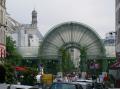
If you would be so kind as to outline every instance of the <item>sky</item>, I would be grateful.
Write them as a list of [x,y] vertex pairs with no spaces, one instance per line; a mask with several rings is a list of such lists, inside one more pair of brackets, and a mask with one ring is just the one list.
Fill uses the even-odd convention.
[[65,22],[72,21],[74,21],[86,24],[87,25],[94,29],[100,36],[102,38],[104,38],[106,33],[110,32],[111,31],[115,31],[115,0],[6,0],[6,5],[7,11],[10,15],[13,18],[17,21],[21,23],[25,23],[26,24],[31,23],[31,14],[32,10],[36,10],[38,14],[38,25],[39,29],[43,36],[53,27],[58,24]]

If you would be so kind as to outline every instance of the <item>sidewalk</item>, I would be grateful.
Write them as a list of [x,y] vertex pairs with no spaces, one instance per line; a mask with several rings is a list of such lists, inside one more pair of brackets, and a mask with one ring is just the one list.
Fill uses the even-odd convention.
[[120,89],[120,88],[108,88],[111,89]]
[[[33,88],[33,86],[21,85],[17,85],[11,84],[13,85],[7,84],[3,83],[5,84],[0,84],[0,89],[19,89],[17,88],[22,89],[26,89]],[[37,89],[43,89],[41,88],[34,88]]]
[[2,84],[0,84],[0,89],[7,89],[9,85],[4,83]]

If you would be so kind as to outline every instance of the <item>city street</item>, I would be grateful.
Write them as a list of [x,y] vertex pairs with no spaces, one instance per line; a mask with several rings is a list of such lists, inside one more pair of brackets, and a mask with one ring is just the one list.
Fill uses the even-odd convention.
[[120,88],[120,0],[0,0],[0,89],[37,89],[43,87],[43,89],[50,87],[49,89],[115,89]]

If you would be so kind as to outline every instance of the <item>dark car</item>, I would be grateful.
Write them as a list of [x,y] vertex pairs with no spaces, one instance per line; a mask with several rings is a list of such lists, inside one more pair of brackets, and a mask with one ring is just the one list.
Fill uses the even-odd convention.
[[78,83],[65,83],[62,82],[58,83],[54,83],[48,88],[51,89],[83,89],[81,85]]

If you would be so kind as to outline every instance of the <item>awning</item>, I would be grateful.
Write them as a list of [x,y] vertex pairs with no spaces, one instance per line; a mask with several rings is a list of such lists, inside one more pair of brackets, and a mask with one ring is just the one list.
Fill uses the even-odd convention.
[[120,58],[119,60],[110,66],[110,69],[119,69],[120,67]]
[[28,69],[26,67],[18,66],[14,68],[17,70],[15,71],[26,71]]

